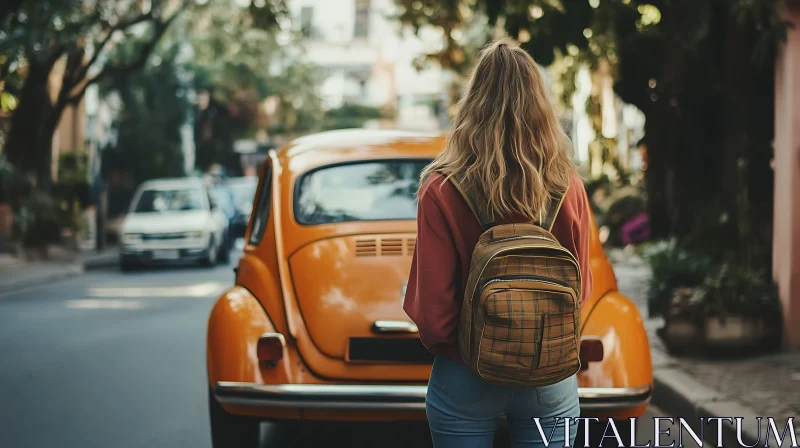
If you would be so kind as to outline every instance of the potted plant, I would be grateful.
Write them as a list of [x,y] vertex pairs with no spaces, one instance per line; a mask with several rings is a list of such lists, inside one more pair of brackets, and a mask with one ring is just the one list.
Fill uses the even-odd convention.
[[749,353],[755,350],[771,350],[780,346],[782,334],[782,312],[776,286],[762,270],[753,269],[734,262],[715,262],[715,258],[682,248],[673,240],[655,243],[645,254],[652,273],[648,287],[648,309],[651,317],[663,317],[665,325],[656,332],[670,353],[677,354],[700,351]]
[[707,257],[684,249],[674,239],[655,243],[644,253],[651,270],[651,274],[648,285],[648,312],[651,317],[663,317],[664,325],[657,333],[670,352],[677,353],[696,347],[703,337],[703,315],[696,289],[701,286],[712,265],[711,260]]
[[21,242],[23,249],[32,250],[29,254],[42,259],[48,258],[48,246],[53,243],[57,243],[60,239],[59,209],[57,203],[49,194],[39,191],[33,191],[24,201],[15,216],[13,227],[13,234],[17,240]]
[[703,318],[703,342],[706,349],[719,350],[731,349],[744,353],[779,342],[782,312],[776,286],[762,271],[734,264],[724,263],[705,280],[695,291],[695,303],[700,304]]

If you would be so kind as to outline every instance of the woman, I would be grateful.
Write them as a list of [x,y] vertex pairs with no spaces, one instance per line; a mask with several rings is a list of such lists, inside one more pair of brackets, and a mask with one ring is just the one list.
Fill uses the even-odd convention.
[[560,244],[572,252],[579,262],[583,278],[582,302],[590,295],[592,282],[588,259],[590,220],[587,198],[582,181],[575,171],[568,154],[571,145],[554,114],[548,101],[540,71],[532,58],[510,40],[504,39],[492,43],[484,49],[462,96],[454,129],[442,154],[424,170],[418,196],[418,237],[404,303],[405,311],[418,327],[421,340],[435,358],[428,388],[426,408],[433,441],[437,448],[492,447],[497,417],[506,413],[513,446],[558,446],[573,445],[578,425],[573,421],[565,428],[564,418],[579,418],[578,386],[575,375],[551,386],[535,388],[517,388],[488,384],[472,373],[461,358],[458,345],[458,321],[473,250],[483,230],[468,205],[446,176],[465,172],[465,181],[479,186],[487,200],[487,205],[497,224],[534,222],[548,206],[550,193],[567,192],[551,231]]

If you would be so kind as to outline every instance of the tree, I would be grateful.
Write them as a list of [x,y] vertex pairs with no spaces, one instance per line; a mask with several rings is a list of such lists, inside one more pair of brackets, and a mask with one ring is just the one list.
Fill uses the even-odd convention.
[[[649,163],[646,178],[649,214],[655,238],[674,234],[695,245],[713,235],[725,255],[750,264],[768,266],[772,260],[769,256],[773,181],[768,162],[771,156],[772,108],[772,75],[775,44],[785,37],[786,23],[780,22],[777,12],[781,0],[646,0],[519,0],[433,1],[395,0],[403,9],[401,20],[416,27],[426,24],[443,28],[446,38],[444,49],[436,55],[446,60],[443,65],[450,68],[452,55],[458,56],[458,42],[451,38],[455,30],[462,29],[470,13],[486,13],[490,26],[498,26],[520,41],[541,65],[569,57],[572,68],[583,62],[594,69],[607,63],[616,80],[615,91],[625,101],[635,105],[645,114]],[[711,229],[709,233],[697,233],[697,229]],[[699,216],[706,220],[702,225],[697,222]],[[572,96],[567,88],[563,96]]]
[[[0,71],[4,78],[13,70],[19,70],[25,78],[18,92],[19,102],[11,117],[11,127],[6,144],[6,151],[11,162],[21,169],[35,173],[44,189],[50,186],[53,135],[66,108],[80,103],[88,87],[111,76],[133,72],[141,69],[160,38],[187,4],[187,0],[152,0],[145,8],[142,3],[129,0],[109,0],[93,2],[91,7],[81,0],[29,0],[22,3],[4,22],[4,33],[10,37],[1,48],[3,66]],[[141,44],[130,60],[108,63],[106,59],[107,51],[134,35],[147,37],[137,39]],[[50,91],[50,79],[55,72],[60,79],[55,91]]]
[[463,45],[458,37],[476,16],[487,17],[489,27],[500,26],[510,35],[520,40],[520,45],[530,53],[541,65],[548,66],[553,62],[559,50],[564,51],[570,44],[581,50],[588,47],[588,41],[583,32],[589,26],[593,17],[592,2],[584,0],[478,0],[474,1],[458,0],[394,0],[403,9],[399,17],[401,21],[412,26],[417,30],[426,25],[442,28],[445,41],[442,50],[430,56],[439,61],[445,69],[452,69],[462,72],[469,68],[469,58],[465,54]]
[[[303,60],[302,47],[298,36],[291,33],[288,13],[282,2],[277,2],[262,15],[263,11],[254,7],[255,2],[245,9],[234,0],[217,0],[196,11],[191,21],[186,23],[185,33],[191,37],[188,41],[194,50],[192,69],[195,75],[194,86],[202,98],[196,112],[195,139],[197,149],[196,166],[202,170],[215,163],[221,163],[234,172],[239,169],[238,162],[233,151],[233,142],[239,138],[254,138],[259,131],[295,132],[316,125],[322,118],[321,103],[315,92],[316,81],[312,66]],[[273,96],[278,102],[277,122],[270,122],[264,107],[264,100]]]
[[[93,2],[79,0],[23,0],[21,4],[10,12],[3,23],[3,36],[8,36],[0,47],[0,82],[16,73],[23,81],[14,93],[19,103],[13,112],[9,134],[4,148],[9,158],[19,169],[36,173],[42,186],[48,187],[51,181],[50,170],[52,156],[51,141],[63,112],[67,107],[79,104],[88,87],[106,79],[141,70],[161,38],[184,11],[199,12],[220,4],[231,5],[231,0],[99,0]],[[265,29],[275,26],[280,17],[287,12],[284,0],[251,0],[245,9],[253,25]],[[128,53],[130,59],[109,61],[108,53],[124,42],[137,42],[137,50]],[[49,80],[55,75],[59,79],[54,92],[49,90]]]
[[105,87],[106,93],[116,92],[121,99],[122,110],[115,124],[117,131],[117,146],[105,150],[103,167],[105,172],[124,171],[130,175],[135,184],[157,177],[178,177],[184,175],[184,170],[181,128],[187,121],[190,105],[186,80],[181,78],[180,44],[172,43],[162,50],[155,53],[153,61],[140,72],[123,75],[110,79]]

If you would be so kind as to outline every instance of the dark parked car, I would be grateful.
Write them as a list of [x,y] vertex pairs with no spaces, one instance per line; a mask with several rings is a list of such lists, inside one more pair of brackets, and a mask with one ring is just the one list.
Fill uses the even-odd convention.
[[227,231],[224,237],[223,244],[225,251],[229,251],[233,245],[233,227],[238,219],[238,212],[235,203],[234,195],[225,183],[215,182],[208,186],[212,197],[216,205],[228,221]]
[[258,177],[254,176],[229,178],[226,183],[233,195],[237,212],[237,217],[231,227],[234,238],[243,237],[247,226],[249,222],[253,206],[253,202],[258,184]]

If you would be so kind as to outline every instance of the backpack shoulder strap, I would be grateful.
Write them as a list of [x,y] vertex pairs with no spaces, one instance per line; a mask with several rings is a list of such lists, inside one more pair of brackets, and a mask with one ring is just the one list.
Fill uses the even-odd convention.
[[487,230],[496,224],[488,214],[487,202],[479,191],[465,182],[463,173],[456,173],[449,178],[450,182],[454,185],[466,202],[478,220],[484,230]]
[[[440,174],[456,188],[467,204],[472,212],[486,231],[488,223],[477,210],[476,205],[481,203],[473,190],[467,188],[463,184],[463,175],[459,173],[449,177],[445,174],[439,171],[435,171]],[[422,178],[420,185],[424,184],[430,176],[430,173]]]
[[547,212],[544,219],[541,223],[537,223],[535,224],[547,230],[548,232],[551,231],[562,205],[568,189],[566,191],[557,194],[553,196],[551,201]]

